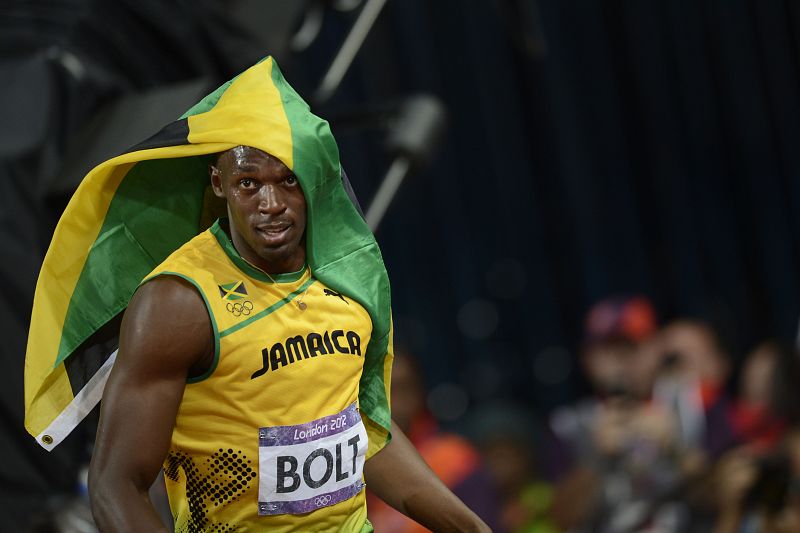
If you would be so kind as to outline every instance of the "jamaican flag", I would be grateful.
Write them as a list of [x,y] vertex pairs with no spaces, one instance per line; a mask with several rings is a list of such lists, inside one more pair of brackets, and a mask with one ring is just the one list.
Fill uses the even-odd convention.
[[[388,279],[377,243],[345,191],[336,143],[326,122],[311,113],[308,106],[286,82],[273,58],[268,57],[211,93],[178,119],[144,142],[93,169],[83,180],[59,221],[38,278],[25,361],[25,427],[46,450],[57,446],[99,401],[114,360],[120,317],[141,280],[176,249],[212,224],[215,216],[207,169],[211,155],[243,144],[256,147],[280,159],[298,178],[307,201],[306,260],[315,278],[360,302],[371,315],[373,327],[360,386],[360,408],[386,438],[390,422],[387,388],[391,363],[390,289]],[[234,286],[219,288],[231,297],[246,289]]]

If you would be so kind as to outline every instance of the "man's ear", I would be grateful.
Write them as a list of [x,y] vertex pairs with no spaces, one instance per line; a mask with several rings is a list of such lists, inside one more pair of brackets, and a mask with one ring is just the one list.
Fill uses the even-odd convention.
[[221,183],[222,179],[221,172],[218,167],[210,164],[208,168],[211,184],[212,189],[215,195],[220,198],[226,198]]

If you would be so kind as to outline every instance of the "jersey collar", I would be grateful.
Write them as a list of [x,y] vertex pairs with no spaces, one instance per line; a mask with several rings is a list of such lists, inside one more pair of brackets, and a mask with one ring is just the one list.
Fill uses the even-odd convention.
[[227,226],[228,222],[227,218],[220,218],[215,221],[210,230],[223,250],[236,267],[251,278],[268,283],[287,283],[296,282],[301,278],[307,269],[307,265],[304,264],[301,269],[295,272],[275,274],[269,274],[257,267],[253,265],[243,258],[235,248],[223,226]]

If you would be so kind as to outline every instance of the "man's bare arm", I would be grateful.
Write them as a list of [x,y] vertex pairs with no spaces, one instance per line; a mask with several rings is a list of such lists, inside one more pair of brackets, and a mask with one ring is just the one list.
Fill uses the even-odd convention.
[[490,528],[456,496],[443,483],[428,466],[398,426],[392,422],[392,441],[383,449],[366,462],[364,471],[367,485],[376,495],[392,507],[426,527],[438,533],[457,532],[491,532]]
[[148,490],[157,476],[168,450],[175,419],[189,371],[213,349],[213,334],[209,317],[201,296],[190,284],[177,277],[167,276],[149,281],[136,292],[123,318],[118,355],[103,394],[100,422],[89,474],[89,487],[93,515],[101,531],[167,531],[148,498]]

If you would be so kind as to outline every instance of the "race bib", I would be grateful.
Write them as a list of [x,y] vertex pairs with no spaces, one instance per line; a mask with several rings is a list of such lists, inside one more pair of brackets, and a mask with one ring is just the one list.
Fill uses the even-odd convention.
[[292,514],[306,513],[344,501],[358,494],[364,487],[362,476],[368,444],[367,432],[354,402],[347,408],[339,413],[299,425],[287,426],[263,427],[259,429],[259,515]]

